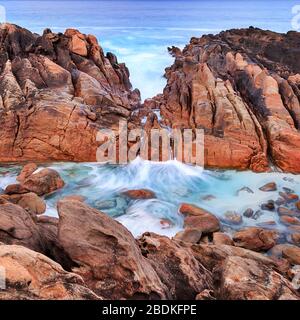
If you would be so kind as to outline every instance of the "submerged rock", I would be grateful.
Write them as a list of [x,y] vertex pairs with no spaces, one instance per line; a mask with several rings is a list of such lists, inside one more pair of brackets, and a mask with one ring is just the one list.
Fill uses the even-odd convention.
[[300,220],[297,218],[292,216],[282,215],[281,217],[280,215],[280,220],[283,224],[290,225],[300,225]]
[[295,202],[299,200],[299,196],[295,194],[291,193],[281,192],[279,193],[282,198],[287,202],[289,203],[290,202]]
[[224,215],[223,219],[226,223],[235,224],[233,225],[238,225],[242,224],[243,220],[242,216],[236,212],[232,211],[228,211],[224,213]]
[[300,216],[300,213],[295,210],[292,210],[285,207],[278,207],[277,211],[279,215],[284,216],[290,216],[295,217]]
[[248,187],[242,187],[242,188],[238,190],[236,194],[238,195],[242,192],[246,192],[252,194],[255,192],[250,188]]
[[243,216],[247,218],[251,218],[252,217],[254,213],[253,209],[249,208],[245,210],[243,214]]
[[123,192],[124,195],[132,199],[149,199],[156,198],[156,196],[154,192],[150,190],[144,189],[138,189],[136,190],[130,190]]
[[73,200],[83,202],[86,200],[86,197],[85,197],[81,195],[69,195],[62,198],[65,200]]
[[270,192],[275,191],[277,190],[277,186],[275,182],[270,182],[272,183],[268,183],[258,189],[265,192]]
[[263,203],[261,206],[261,208],[262,210],[273,211],[275,210],[275,202],[273,200],[269,200],[267,203]]

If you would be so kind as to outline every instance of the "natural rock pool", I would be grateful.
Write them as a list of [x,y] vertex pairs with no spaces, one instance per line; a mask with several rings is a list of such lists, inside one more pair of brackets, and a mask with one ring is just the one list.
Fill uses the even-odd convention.
[[[275,209],[271,211],[261,209],[261,205],[271,200],[277,201],[280,197],[280,192],[300,194],[300,175],[296,175],[276,172],[258,174],[253,172],[219,171],[204,170],[198,167],[193,167],[173,160],[163,163],[157,163],[144,161],[139,158],[127,165],[105,165],[97,163],[55,163],[39,165],[39,168],[50,167],[58,171],[66,183],[64,188],[45,197],[47,208],[46,215],[57,216],[56,205],[57,201],[67,195],[81,195],[85,197],[88,204],[112,216],[124,225],[136,236],[146,231],[150,231],[169,236],[173,236],[183,228],[183,217],[178,211],[180,204],[185,203],[192,203],[213,213],[223,222],[223,230],[229,232],[247,226],[261,226],[278,230],[284,233],[289,232],[289,226],[280,222],[280,216],[277,212],[279,205],[275,203]],[[0,167],[0,185],[2,189],[16,181],[16,177],[21,169],[21,165],[8,165]],[[132,200],[125,196],[122,192],[133,189],[148,189],[154,191],[156,195],[155,199]],[[258,189],[269,182],[275,182],[277,186],[277,191],[266,192]],[[226,220],[225,212],[238,213],[238,223]],[[280,206],[292,209],[295,215],[298,215],[294,202],[286,202]],[[252,209],[255,214],[251,217],[246,217],[242,214],[248,209]]]

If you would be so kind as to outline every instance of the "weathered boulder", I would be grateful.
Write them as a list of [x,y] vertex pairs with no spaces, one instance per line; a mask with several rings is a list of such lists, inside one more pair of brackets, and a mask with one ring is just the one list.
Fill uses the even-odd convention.
[[63,200],[58,203],[59,222],[58,227],[58,239],[59,243],[68,255],[78,266],[72,270],[81,275],[88,286],[97,294],[110,299],[130,298],[135,299],[141,298],[146,299],[156,299],[165,298],[167,293],[166,288],[162,283],[150,263],[143,257],[135,240],[129,231],[119,223],[106,215],[78,201]]
[[25,210],[21,207],[9,202],[5,202],[7,203],[0,204],[0,242],[7,244],[14,244],[21,245],[36,251],[43,252],[43,241],[41,235],[35,222],[32,216]]
[[274,260],[259,253],[242,248],[225,245],[193,245],[192,248],[194,256],[202,265],[212,272],[212,276],[214,280],[213,287],[214,295],[215,299],[230,300],[275,300],[294,299],[299,300],[300,296],[293,287],[290,281],[285,278],[281,273],[279,264]]
[[197,243],[200,241],[202,234],[202,233],[199,229],[187,228],[177,233],[174,238],[176,240],[178,240],[189,243]]
[[243,229],[237,232],[233,236],[233,240],[236,246],[242,247],[248,249],[256,251],[261,251],[268,250],[276,244],[276,240],[280,237],[279,236],[278,232],[274,230],[270,230],[254,227],[248,227],[250,228]]
[[212,241],[214,245],[222,245],[220,244],[229,245],[233,245],[234,243],[232,239],[228,234],[221,232],[215,232],[214,234],[213,232],[213,237]]
[[20,194],[14,194],[7,197],[7,200],[13,203],[18,205],[30,213],[39,215],[44,213],[46,209],[46,202],[35,193],[31,192],[28,193]]
[[0,243],[0,263],[1,267],[5,268],[6,284],[5,290],[0,290],[0,300],[99,300],[101,298],[87,288],[80,276],[66,271],[58,264],[42,254],[35,252],[22,246],[12,245],[5,245]]
[[203,209],[193,205],[189,204],[182,204],[179,209],[179,212],[183,214],[185,216],[184,225],[185,228],[189,228],[196,229],[200,231],[204,234],[215,232],[219,230],[220,229],[220,225],[219,221],[214,215]]
[[287,259],[290,263],[296,265],[300,265],[300,248],[296,246],[287,246],[283,248],[282,252],[282,256]]
[[139,240],[139,243],[143,254],[150,262],[162,281],[168,288],[172,299],[195,299],[196,295],[200,292],[207,289],[211,289],[212,280],[211,273],[205,268],[193,257],[193,253],[189,246],[184,244],[183,242],[177,243],[177,241],[173,241],[166,237],[151,233],[144,233]]
[[63,187],[64,186],[64,182],[61,178],[59,174],[55,170],[48,168],[44,168],[46,169],[43,169],[37,173],[31,175],[26,179],[24,181],[21,185],[22,185],[22,187],[31,192],[33,192],[39,195],[44,195],[50,193],[59,189]]
[[299,297],[296,292],[291,283],[276,271],[252,259],[243,258],[236,256],[232,256],[227,258],[217,271],[216,270],[215,275],[221,285],[220,286],[216,294],[227,300],[299,300]]

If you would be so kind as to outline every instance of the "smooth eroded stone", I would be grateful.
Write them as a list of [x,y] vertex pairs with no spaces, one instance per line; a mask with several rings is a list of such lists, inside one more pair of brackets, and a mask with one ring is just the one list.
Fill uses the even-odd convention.
[[280,220],[283,224],[290,225],[300,225],[300,220],[298,218],[290,216],[282,215],[284,216],[280,216]]
[[295,194],[291,193],[281,192],[279,193],[281,197],[285,199],[285,201],[289,203],[290,202],[294,202],[299,200],[299,196]]
[[261,206],[261,208],[262,210],[273,211],[275,210],[275,202],[273,200],[269,200],[267,203],[263,203]]
[[182,204],[179,209],[179,212],[183,214],[185,216],[184,225],[185,228],[197,229],[204,234],[215,232],[219,230],[220,229],[220,225],[219,221],[214,215],[203,209],[193,205],[187,204]]
[[176,240],[178,240],[190,243],[197,243],[200,241],[202,234],[202,232],[197,229],[187,228],[182,231],[176,234],[174,238]]
[[10,184],[12,185],[8,185],[5,189],[5,194],[11,195],[14,194],[21,194],[28,193],[29,191],[29,190],[20,184]]
[[283,248],[282,252],[282,256],[287,259],[290,263],[296,265],[300,265],[300,248],[296,246],[288,246],[284,248]]
[[249,208],[245,210],[243,214],[243,216],[247,218],[251,218],[252,217],[254,213],[253,209]]
[[130,190],[123,192],[124,195],[132,199],[149,199],[156,198],[156,196],[154,192],[150,190],[144,189],[138,189],[136,190]]
[[300,233],[295,233],[291,234],[291,239],[294,244],[295,242],[295,244],[300,246]]
[[214,245],[222,245],[220,244],[229,245],[233,245],[234,243],[232,239],[228,234],[220,232],[216,232],[214,233],[213,234],[213,239],[212,241]]
[[272,183],[268,183],[258,189],[265,192],[270,192],[275,191],[277,190],[277,186],[275,182],[270,182]]
[[285,207],[278,207],[277,211],[280,216],[288,216],[295,217],[300,216],[300,213],[295,210],[292,210]]
[[36,251],[42,251],[44,246],[43,245],[42,237],[34,220],[30,213],[18,205],[8,202],[0,205],[0,242],[7,244],[12,244],[21,245]]
[[54,169],[45,168],[38,172],[29,176],[22,184],[22,186],[26,189],[39,195],[45,195],[62,188],[64,186],[64,182],[57,171],[53,170]]
[[20,206],[31,213],[39,215],[44,213],[46,210],[46,202],[35,193],[31,192],[28,193],[17,195],[11,195],[9,199],[9,201],[16,204]]
[[274,230],[270,230],[254,227],[250,227],[236,232],[233,236],[233,240],[236,246],[256,251],[264,251],[268,250],[274,246],[276,242],[279,237],[278,232]]

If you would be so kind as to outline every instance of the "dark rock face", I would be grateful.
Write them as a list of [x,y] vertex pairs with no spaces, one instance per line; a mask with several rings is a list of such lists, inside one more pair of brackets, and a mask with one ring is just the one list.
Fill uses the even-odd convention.
[[118,119],[128,119],[132,109],[139,105],[140,97],[138,90],[132,91],[129,79],[129,72],[125,65],[118,62],[116,57],[112,54],[105,56],[95,37],[91,35],[83,35],[79,31],[71,29],[66,30],[65,34],[56,34],[47,29],[42,36],[31,33],[27,30],[11,24],[3,24],[0,28],[0,134],[1,137],[0,161],[55,160],[95,161],[98,143],[95,138],[99,128],[114,128],[118,123]]
[[177,48],[170,49],[171,54],[176,58],[174,64],[166,70],[167,85],[164,90],[163,94],[149,100],[145,104],[145,108],[160,108],[164,124],[174,128],[185,128],[204,129],[205,135],[205,165],[213,167],[251,169],[255,171],[268,171],[268,159],[285,171],[299,173],[300,139],[299,127],[300,115],[300,67],[298,59],[299,53],[300,34],[295,32],[280,34],[253,28],[237,30],[230,30],[215,36],[211,35],[191,39],[190,43],[182,51]]

